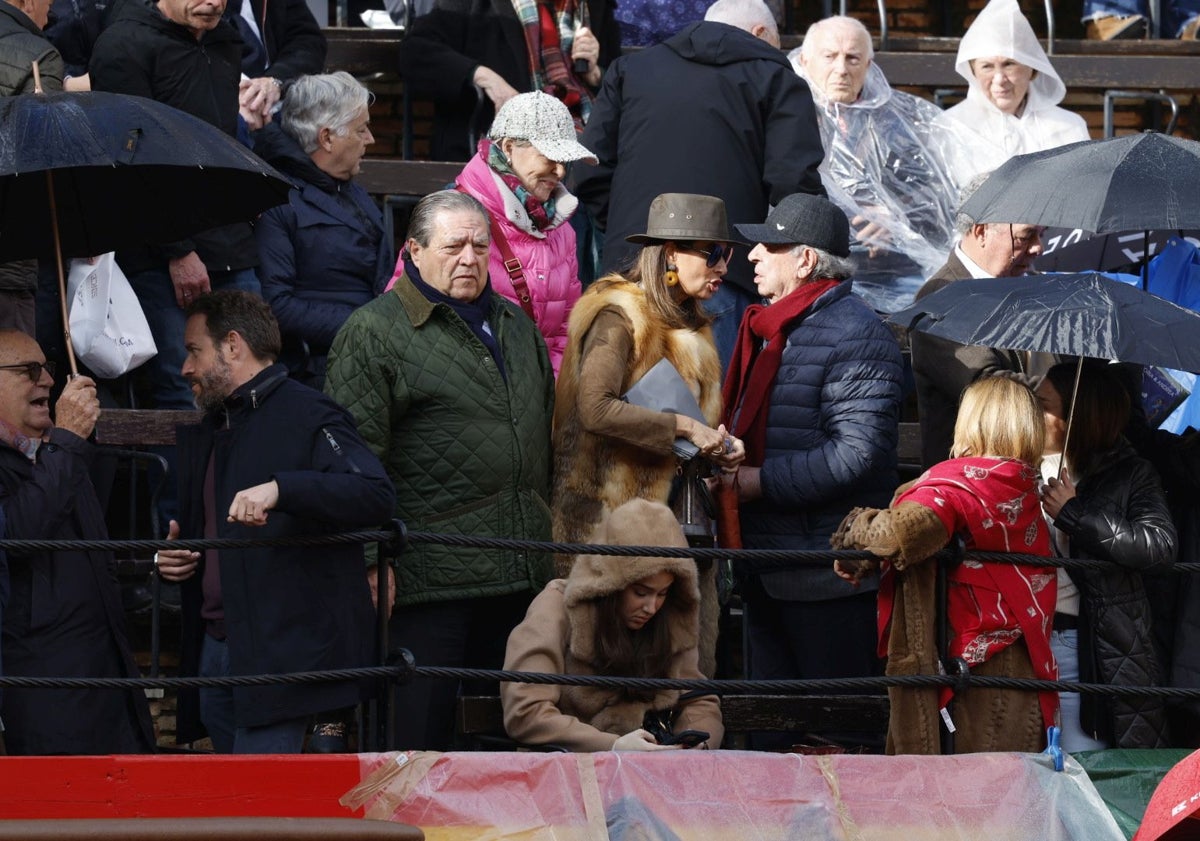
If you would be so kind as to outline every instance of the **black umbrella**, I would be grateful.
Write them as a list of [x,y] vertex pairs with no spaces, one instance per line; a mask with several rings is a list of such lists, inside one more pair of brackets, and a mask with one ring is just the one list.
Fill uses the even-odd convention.
[[[1077,389],[1083,356],[1200,372],[1200,315],[1135,287],[1095,273],[1081,273],[957,280],[888,317],[893,323],[963,344],[1015,350],[1037,351],[1079,357],[1075,383]],[[1072,416],[1068,417],[1066,436],[1071,437]]]
[[[218,225],[252,219],[265,209],[286,201],[290,185],[272,168],[221,130],[184,112],[146,98],[109,93],[91,92],[22,95],[0,99],[0,261],[53,255],[58,245],[66,257],[91,256],[128,246],[177,240]],[[60,239],[56,244],[51,225],[51,202],[56,207]],[[48,192],[46,172],[53,174],[54,193]]]
[[129,246],[170,242],[222,224],[250,220],[267,208],[286,201],[290,186],[275,170],[219,129],[186,113],[145,98],[108,93],[90,92],[19,95],[0,99],[0,261],[53,255],[58,259],[60,288],[63,284],[62,257],[91,256]]
[[950,283],[888,318],[894,323],[962,344],[1114,360],[1200,372],[1200,315],[1128,284],[1114,281],[1096,272],[962,280]]
[[964,214],[977,222],[1007,222],[1073,228],[1095,233],[1200,228],[1200,143],[1157,133],[1143,133],[1101,140],[1083,141],[1039,152],[1015,156],[994,171],[961,207]]

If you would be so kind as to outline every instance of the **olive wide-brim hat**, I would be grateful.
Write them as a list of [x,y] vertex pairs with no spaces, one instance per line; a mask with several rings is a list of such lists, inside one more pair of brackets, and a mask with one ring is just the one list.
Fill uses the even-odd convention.
[[743,242],[730,236],[725,204],[720,198],[708,195],[681,193],[663,193],[654,198],[650,205],[646,233],[626,236],[628,242],[644,245],[669,241],[708,241],[737,244]]

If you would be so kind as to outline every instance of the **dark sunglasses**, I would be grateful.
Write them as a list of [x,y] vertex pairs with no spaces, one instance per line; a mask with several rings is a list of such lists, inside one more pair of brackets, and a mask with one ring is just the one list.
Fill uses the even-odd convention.
[[44,369],[53,379],[55,371],[55,362],[49,362],[41,363],[39,362],[27,362],[15,364],[5,365],[0,365],[0,370],[7,370],[22,371],[35,385],[40,379],[41,373]]
[[709,268],[713,268],[722,260],[728,261],[733,257],[734,246],[730,244],[716,243],[708,250],[697,248],[694,243],[690,245],[677,245],[677,249],[701,255],[706,258],[706,264]]

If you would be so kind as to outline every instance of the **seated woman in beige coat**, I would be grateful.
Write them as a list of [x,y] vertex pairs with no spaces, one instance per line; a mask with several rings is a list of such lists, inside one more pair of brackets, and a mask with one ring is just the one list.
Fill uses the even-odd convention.
[[[695,564],[689,559],[579,555],[568,578],[552,581],[532,603],[523,622],[510,633],[504,667],[509,670],[578,675],[598,674],[625,677],[703,679],[698,667],[699,594]],[[724,734],[718,698],[710,694],[679,704],[681,692],[674,690],[651,691],[513,683],[501,683],[505,730],[511,738],[530,744],[555,744],[575,751],[676,749],[683,745],[662,745],[642,726],[646,712],[677,709],[673,731],[700,730],[710,734],[700,746],[718,748]],[[685,547],[687,543],[672,511],[663,504],[636,498],[620,506],[598,524],[592,543]]]

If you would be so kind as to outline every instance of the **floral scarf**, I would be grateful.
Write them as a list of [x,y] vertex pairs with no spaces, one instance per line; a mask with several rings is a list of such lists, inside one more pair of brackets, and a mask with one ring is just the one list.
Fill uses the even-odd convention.
[[19,452],[31,461],[35,461],[37,451],[43,439],[29,437],[7,422],[0,420],[0,445],[5,445]]
[[485,138],[479,141],[478,152],[480,156],[521,202],[528,214],[535,228],[541,232],[551,225],[555,216],[555,201],[553,194],[545,203],[539,200],[523,186],[519,178],[512,170],[508,160],[501,149],[499,143]]

